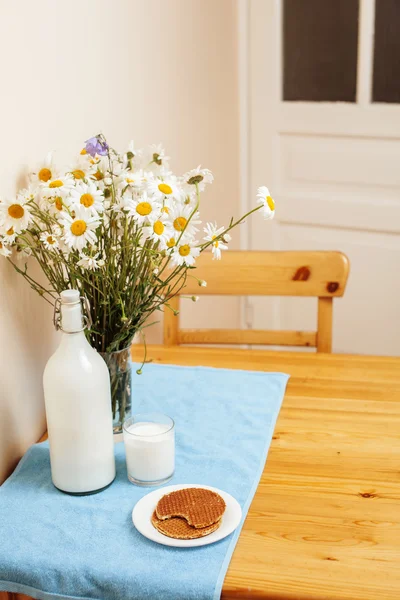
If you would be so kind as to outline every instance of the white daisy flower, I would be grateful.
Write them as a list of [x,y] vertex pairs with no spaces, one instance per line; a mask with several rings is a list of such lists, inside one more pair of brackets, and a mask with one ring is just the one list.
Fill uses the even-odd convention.
[[73,177],[73,179],[77,181],[81,181],[89,178],[93,170],[89,163],[87,159],[83,157],[79,157],[74,164],[70,166],[67,172],[69,174]]
[[62,216],[61,224],[64,226],[64,232],[63,239],[68,247],[81,251],[87,244],[94,245],[97,240],[95,231],[100,223],[97,217],[93,215],[89,215],[87,210],[82,206],[78,206],[74,211],[74,216],[64,212]]
[[203,191],[205,187],[205,184],[210,184],[213,182],[214,178],[210,170],[208,169],[202,169],[200,164],[196,169],[192,169],[183,176],[185,183],[190,186],[198,185],[200,191]]
[[171,215],[173,206],[176,205],[176,201],[172,198],[169,198],[165,197],[165,198],[159,201],[157,199],[157,203],[159,207],[159,211],[162,216],[167,217]]
[[[111,171],[112,173],[115,177],[119,177],[123,171],[125,171],[122,159],[119,158],[111,161],[112,165]],[[110,174],[110,171],[108,161],[109,160],[104,157],[103,156],[103,161],[107,160],[107,166],[108,174]]]
[[138,149],[135,148],[135,145],[133,140],[132,139],[128,145],[127,151],[124,155],[123,158],[124,163],[127,167],[131,169],[132,167],[132,161],[133,161],[141,156],[142,152],[142,150]]
[[[134,199],[133,194],[128,190],[124,195],[120,195],[120,191],[118,189],[116,197],[115,202],[111,204],[107,201],[105,201],[105,206],[107,211],[107,204],[110,211],[118,215],[125,214],[130,210],[133,209]],[[107,219],[107,213],[105,213],[104,218]]]
[[173,235],[173,231],[170,224],[167,220],[167,214],[155,216],[150,220],[149,226],[143,228],[144,239],[151,239],[159,243],[158,248],[161,250],[167,248],[167,243]]
[[56,236],[57,238],[61,237],[62,233],[62,230],[60,226],[56,224],[52,224],[51,227],[51,231],[52,235]]
[[5,242],[4,239],[0,239],[0,255],[7,257],[7,256],[11,255],[11,250],[8,248],[7,247]]
[[40,239],[46,249],[51,250],[56,249],[59,247],[59,243],[55,235],[50,232],[42,232],[40,235]]
[[83,206],[90,213],[95,215],[104,211],[103,201],[104,199],[104,195],[103,191],[99,190],[93,182],[89,181],[88,183],[81,182],[72,189],[70,196],[71,207],[74,208],[79,206]]
[[49,152],[42,163],[40,163],[35,171],[29,174],[29,179],[32,184],[39,184],[46,183],[56,177],[57,173],[53,161],[53,152]]
[[95,270],[103,266],[104,266],[105,262],[102,258],[98,260],[99,253],[98,253],[93,256],[91,256],[81,255],[80,259],[77,263],[77,265],[84,269],[89,270]]
[[166,244],[167,248],[171,249],[172,248],[175,246],[179,237],[179,236],[176,231],[174,235],[172,235],[168,240],[167,238]]
[[162,178],[164,179],[155,178],[148,183],[148,192],[158,200],[162,201],[165,199],[169,199],[180,200],[182,196],[182,193],[175,176],[171,176],[167,177]]
[[24,197],[28,202],[33,201],[37,203],[40,197],[40,188],[34,186],[30,184],[29,183],[28,187],[23,189],[18,192],[18,197]]
[[170,157],[165,155],[165,151],[162,144],[154,144],[150,146],[151,162],[158,166],[163,166],[164,168],[168,168],[168,161]]
[[269,191],[266,186],[262,186],[258,188],[257,195],[258,203],[262,205],[263,207],[262,211],[265,219],[273,219],[275,212],[275,203],[271,196]]
[[160,205],[156,202],[154,198],[148,197],[147,193],[143,192],[140,197],[130,200],[126,201],[124,208],[128,210],[128,215],[132,217],[140,224],[142,224],[146,221],[152,219],[153,216],[160,214]]
[[7,245],[11,245],[14,243],[17,236],[16,231],[15,233],[14,228],[13,226],[8,229],[2,234],[2,240],[3,244]]
[[142,187],[144,180],[143,172],[140,170],[136,172],[127,170],[123,170],[120,174],[118,178],[118,186],[123,192],[126,188],[131,189],[138,189]]
[[89,164],[89,175],[92,180],[98,183],[95,184],[102,188],[104,184],[104,180],[110,177],[110,167],[109,162],[107,157],[100,157],[97,161]]
[[197,241],[193,240],[187,239],[182,238],[177,245],[174,246],[171,253],[171,257],[173,265],[178,266],[184,265],[191,266],[195,263],[195,259],[199,256],[200,252],[200,248],[197,247]]
[[180,203],[176,203],[168,212],[169,219],[173,228],[175,232],[180,233],[183,231],[185,232],[185,236],[194,236],[199,229],[195,227],[202,222],[199,219],[199,214],[197,211],[189,221],[189,219],[194,209],[191,206]]
[[[83,154],[87,159],[89,164],[93,167],[94,167],[103,161],[102,160],[103,157],[97,154],[94,155],[96,156],[92,156],[86,153],[84,154]],[[81,150],[81,154],[82,156],[82,152]]]
[[188,192],[190,193],[185,193],[184,197],[183,202],[185,205],[189,205],[193,207],[193,209],[196,204],[198,199],[197,200],[197,195],[195,190],[191,189],[193,190]]
[[172,203],[167,199],[163,201],[160,207],[160,213],[163,215],[169,217],[167,216],[171,215],[172,207]]
[[211,241],[215,239],[218,236],[222,234],[225,228],[224,226],[217,228],[216,222],[212,223],[207,223],[205,228],[203,230],[206,234],[206,235],[203,239],[206,241]]
[[47,198],[43,198],[41,202],[41,206],[42,210],[48,210],[51,215],[56,216],[60,216],[62,212],[64,212],[66,208],[70,206],[70,201],[69,197],[62,197],[61,195],[57,195]]
[[54,179],[49,180],[42,185],[42,195],[48,198],[53,198],[58,196],[64,198],[69,195],[71,191],[74,186],[74,180],[72,176],[67,174]]
[[206,241],[213,242],[212,245],[213,261],[214,259],[221,260],[221,250],[227,250],[228,246],[224,243],[224,238],[220,239],[215,239],[224,232],[225,227],[217,228],[216,223],[208,223],[204,229],[206,235],[203,239]]
[[14,232],[19,233],[27,228],[31,220],[30,206],[27,203],[31,200],[31,196],[27,194],[27,190],[22,190],[17,196],[16,200],[8,200],[0,202],[0,222],[4,230],[6,231],[13,227]]

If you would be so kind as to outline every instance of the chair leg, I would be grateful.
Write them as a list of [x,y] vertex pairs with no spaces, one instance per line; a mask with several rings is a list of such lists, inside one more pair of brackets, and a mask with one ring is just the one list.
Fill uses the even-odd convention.
[[318,300],[318,318],[317,341],[317,352],[332,353],[332,314],[333,302],[331,297],[320,297]]

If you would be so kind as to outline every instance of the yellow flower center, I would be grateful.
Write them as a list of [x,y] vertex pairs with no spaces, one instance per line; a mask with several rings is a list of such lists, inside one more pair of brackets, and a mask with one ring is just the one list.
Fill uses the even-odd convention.
[[94,204],[94,200],[93,196],[89,193],[86,193],[82,195],[80,199],[80,203],[87,208],[88,208]]
[[153,226],[153,230],[156,235],[161,235],[164,231],[165,228],[163,223],[159,220],[155,222]]
[[169,208],[167,206],[163,206],[165,207],[162,207],[161,212],[165,212],[163,213],[169,214]]
[[104,176],[98,169],[93,175],[94,178],[98,181],[102,180],[104,177]]
[[55,188],[62,187],[64,185],[62,180],[54,180],[49,184],[49,188]]
[[[218,248],[219,244],[219,242],[217,239],[213,244],[212,243],[213,247]],[[212,235],[211,240],[215,240],[217,236],[216,235]]]
[[52,175],[51,170],[47,168],[43,168],[39,171],[38,176],[39,180],[43,182],[46,182],[51,179]]
[[187,219],[183,217],[179,217],[175,219],[173,224],[176,231],[183,231],[187,223]]
[[160,183],[158,186],[159,191],[166,195],[172,194],[172,189],[168,184],[164,183]]
[[134,179],[128,178],[126,178],[126,183],[131,184],[129,183],[134,183]]
[[86,155],[87,153],[86,149],[84,147],[80,152],[81,155]]
[[71,224],[70,229],[73,235],[78,236],[80,236],[84,234],[87,228],[87,223],[83,220],[76,220]]
[[12,227],[10,228],[6,231],[6,234],[11,236],[12,235],[14,234],[14,228]]
[[55,199],[55,206],[58,211],[62,211],[63,207],[62,197],[58,196]]
[[150,214],[152,212],[152,208],[150,203],[148,202],[142,202],[137,205],[136,210],[137,213],[142,216],[146,216]]
[[167,246],[170,248],[174,246],[175,246],[175,238],[171,237],[167,242]]
[[13,204],[9,206],[8,211],[9,216],[15,219],[21,219],[24,215],[25,211],[23,207],[19,204]]
[[81,169],[77,169],[72,171],[72,175],[73,175],[75,179],[84,179],[85,175],[84,171],[80,170]]
[[56,239],[52,237],[54,236],[51,236],[51,235],[47,237],[47,242],[51,245],[55,244]]
[[187,244],[180,246],[179,250],[179,254],[182,256],[188,256],[190,253],[190,246]]
[[275,209],[275,203],[271,196],[267,196],[266,199],[267,204],[271,211],[274,211]]

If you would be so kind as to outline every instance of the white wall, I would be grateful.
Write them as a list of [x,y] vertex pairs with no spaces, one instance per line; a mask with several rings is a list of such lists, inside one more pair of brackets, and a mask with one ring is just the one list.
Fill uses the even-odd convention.
[[[138,144],[163,141],[173,159],[172,168],[178,172],[203,164],[213,170],[216,180],[203,202],[203,216],[226,224],[230,216],[239,210],[236,26],[236,0],[69,0],[67,4],[50,0],[21,0],[17,2],[2,2],[0,6],[0,69],[2,83],[0,97],[1,140],[0,147],[0,195],[13,194],[23,178],[27,168],[51,149],[58,150],[63,163],[80,149],[84,140],[101,130],[115,147],[120,147],[133,137]],[[38,438],[45,427],[41,382],[42,370],[54,343],[49,307],[31,291],[3,259],[0,263],[2,283],[0,298],[0,379],[0,481],[28,446]],[[239,307],[235,299],[226,311],[213,310],[214,319],[234,327],[239,322]],[[188,310],[206,316],[207,302],[203,307],[192,304]],[[160,338],[156,330],[149,337],[151,342]]]

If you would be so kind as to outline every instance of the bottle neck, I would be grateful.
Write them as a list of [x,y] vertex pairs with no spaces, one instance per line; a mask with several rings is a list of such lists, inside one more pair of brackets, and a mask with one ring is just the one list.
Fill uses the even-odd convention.
[[80,302],[76,304],[61,304],[61,327],[64,332],[69,333],[76,333],[81,332],[83,336],[82,330],[83,326],[82,307]]
[[86,338],[84,331],[77,333],[67,333],[62,330],[62,334],[59,347],[65,350],[70,351],[72,348],[74,351],[91,348],[91,347]]

